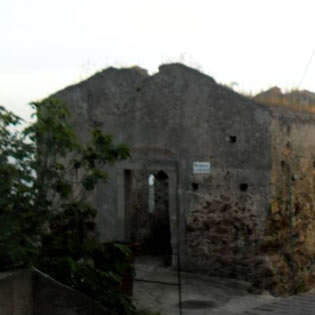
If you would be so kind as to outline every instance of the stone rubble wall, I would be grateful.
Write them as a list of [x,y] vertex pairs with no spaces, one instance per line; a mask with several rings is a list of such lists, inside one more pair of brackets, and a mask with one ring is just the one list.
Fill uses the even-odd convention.
[[[246,191],[241,191],[233,184],[233,171],[229,170],[229,175],[224,177],[217,174],[200,181],[198,191],[191,190],[191,211],[187,219],[187,246],[191,264],[197,272],[202,270],[210,274],[228,277],[234,277],[250,281],[256,287],[268,290],[277,295],[298,292],[312,288],[315,283],[315,128],[315,117],[308,113],[290,111],[280,108],[273,109],[271,127],[272,145],[270,149],[272,156],[272,167],[270,177],[270,188],[269,205],[265,215],[258,213],[256,208],[258,196],[251,192],[251,181]],[[239,179],[239,175],[234,174]]]
[[258,284],[279,294],[283,293],[307,290],[315,283],[315,137],[315,117],[306,113],[299,113],[282,109],[275,109],[272,125],[273,136],[272,147],[271,196],[270,209],[266,223],[264,241],[261,245],[260,251],[265,253],[269,263],[264,270],[266,277],[261,278]]
[[[264,106],[216,83],[213,79],[197,71],[180,64],[162,65],[157,73],[151,76],[138,69],[106,69],[87,80],[57,93],[67,104],[72,114],[72,121],[81,140],[85,142],[92,127],[100,128],[103,132],[113,134],[117,140],[127,143],[131,147],[132,158],[142,161],[144,166],[147,158],[143,151],[150,152],[150,157],[159,161],[171,159],[176,162],[178,201],[178,220],[180,251],[184,268],[213,274],[250,280],[254,285],[280,293],[310,286],[313,282],[313,263],[315,259],[314,223],[313,214],[315,203],[314,197],[315,121],[313,114],[294,111],[286,108],[275,108]],[[121,221],[117,214],[117,200],[125,197],[117,195],[119,167],[107,169],[110,179],[107,185],[100,185],[93,196],[95,205],[98,209],[97,227],[102,241],[120,239]],[[210,162],[213,167],[209,175],[193,175],[192,164],[196,161]]]
[[236,278],[253,281],[254,283],[256,276],[255,268],[261,263],[261,258],[257,253],[257,247],[263,237],[262,224],[263,220],[261,215],[258,215],[255,204],[257,197],[253,191],[254,187],[249,186],[246,191],[242,191],[238,186],[235,190],[223,189],[229,185],[226,181],[232,182],[238,179],[237,174],[232,175],[230,170],[230,175],[215,179],[221,184],[220,189],[213,189],[213,183],[214,179],[206,179],[200,183],[200,192],[191,191],[192,204],[191,205],[192,209],[187,219],[187,241],[188,255],[190,259],[189,263],[195,271],[203,271],[211,275]]

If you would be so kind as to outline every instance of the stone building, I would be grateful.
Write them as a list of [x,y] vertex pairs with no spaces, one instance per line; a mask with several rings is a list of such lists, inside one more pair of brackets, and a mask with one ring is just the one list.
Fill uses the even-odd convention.
[[77,133],[82,141],[88,139],[91,128],[98,128],[130,146],[132,158],[107,169],[110,180],[106,185],[99,185],[91,198],[98,210],[97,221],[97,230],[102,241],[116,240],[130,242],[150,239],[153,247],[160,245],[160,253],[173,254],[173,264],[179,252],[182,267],[188,270],[223,276],[249,280],[256,286],[272,290],[276,293],[288,292],[312,285],[314,278],[313,264],[315,260],[315,137],[315,116],[311,112],[292,110],[286,108],[265,106],[216,83],[213,79],[195,70],[180,64],[161,65],[158,73],[151,76],[144,70],[136,67],[127,69],[109,68],[78,84],[69,87],[55,94],[65,102],[71,113],[71,119]]

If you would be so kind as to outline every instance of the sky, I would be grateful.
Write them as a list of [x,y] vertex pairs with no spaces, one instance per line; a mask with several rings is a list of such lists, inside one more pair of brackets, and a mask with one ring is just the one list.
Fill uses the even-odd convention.
[[284,90],[295,88],[306,89],[315,92],[315,43],[315,0],[134,0],[0,0],[0,104],[29,121],[31,112],[28,102],[39,100],[67,86],[81,81],[94,73],[110,66],[121,67],[139,66],[146,69],[152,74],[158,71],[159,65],[164,63],[181,62],[198,69],[211,76],[219,83],[233,86],[235,90],[250,93],[255,93],[277,85]]

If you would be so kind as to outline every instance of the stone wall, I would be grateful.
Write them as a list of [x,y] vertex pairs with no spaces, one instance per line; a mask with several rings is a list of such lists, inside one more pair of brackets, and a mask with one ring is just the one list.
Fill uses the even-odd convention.
[[[56,95],[65,100],[72,113],[72,121],[82,139],[87,139],[90,128],[97,127],[106,133],[110,133],[130,146],[132,156],[129,164],[143,165],[143,169],[153,161],[160,164],[172,162],[173,171],[177,173],[171,185],[175,185],[177,219],[170,225],[178,229],[171,229],[172,239],[178,239],[180,254],[184,268],[211,274],[247,279],[257,286],[272,290],[276,293],[288,292],[312,285],[315,240],[313,212],[315,204],[314,196],[315,144],[313,139],[315,120],[312,114],[292,111],[288,109],[263,106],[218,84],[211,78],[197,71],[178,64],[160,66],[159,72],[151,76],[138,69],[107,69],[84,82],[61,91]],[[108,169],[110,179],[106,186],[100,184],[94,195],[94,202],[98,210],[97,226],[102,240],[120,239],[123,223],[129,216],[117,213],[118,201],[125,197],[119,194],[119,178],[125,169],[123,163]],[[194,161],[206,161],[211,163],[211,174],[194,174],[193,167]]]
[[[178,186],[178,215],[181,220],[182,247],[186,249],[185,238],[185,221],[195,210],[194,194],[219,196],[223,194],[230,198],[232,206],[246,195],[253,201],[250,209],[257,218],[265,216],[269,191],[270,151],[260,149],[270,147],[270,115],[268,109],[218,84],[211,78],[195,70],[179,64],[163,65],[157,74],[149,76],[137,69],[119,69],[109,68],[79,84],[58,92],[56,96],[64,100],[72,113],[72,121],[81,139],[87,138],[88,128],[97,127],[106,133],[111,133],[119,140],[126,142],[131,148],[132,160],[142,161],[145,166],[148,155],[155,160],[166,161],[170,158],[177,162]],[[98,208],[98,227],[101,238],[107,240],[118,238],[117,231],[121,231],[115,210],[117,206],[117,174],[118,166],[108,170],[111,179],[106,186],[99,186],[95,194],[95,203]],[[208,178],[210,186],[203,188],[204,182],[194,177],[192,166],[194,161],[211,161],[214,170]],[[242,184],[248,185],[248,190],[245,194],[239,191]],[[200,186],[195,191],[191,185],[195,183]]]
[[272,288],[275,293],[293,292],[308,289],[313,285],[315,277],[315,189],[315,118],[312,114],[287,110],[276,107],[273,111],[272,131],[273,139],[271,148],[272,152],[271,194],[270,210],[266,223],[265,237],[260,250],[265,256],[268,263],[261,271],[265,273],[265,277],[259,276],[259,285],[268,289]]
[[151,232],[150,229],[150,221],[148,200],[149,190],[148,179],[149,173],[146,171],[137,171],[132,173],[132,177],[131,206],[131,241],[135,242],[140,244],[146,242],[150,237]]
[[195,271],[204,271],[212,275],[230,277],[234,277],[242,279],[253,280],[255,273],[254,266],[257,262],[256,251],[257,244],[262,237],[261,224],[261,218],[253,213],[254,201],[250,194],[245,192],[236,196],[232,194],[224,193],[211,193],[201,196],[194,194],[195,205],[187,219],[187,244],[191,265]]
[[194,179],[198,191],[191,190],[191,211],[187,219],[187,244],[192,264],[196,270],[203,270],[215,275],[230,276],[250,280],[255,286],[269,290],[276,294],[291,293],[308,289],[314,285],[315,279],[315,143],[315,115],[305,112],[298,112],[282,108],[271,108],[271,148],[261,148],[271,152],[272,166],[270,176],[270,194],[267,200],[269,204],[265,213],[256,213],[257,197],[253,196],[251,187],[255,182],[255,178],[250,182],[250,174],[246,174],[246,170],[241,170],[236,178],[248,178],[238,187],[230,187],[234,180],[231,170],[205,178]]

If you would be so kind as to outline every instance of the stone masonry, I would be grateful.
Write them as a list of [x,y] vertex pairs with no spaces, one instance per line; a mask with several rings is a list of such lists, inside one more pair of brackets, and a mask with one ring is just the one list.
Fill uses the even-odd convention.
[[[315,137],[315,117],[312,113],[262,105],[227,88],[218,84],[211,78],[195,70],[180,64],[161,65],[159,72],[151,76],[144,70],[137,67],[126,69],[109,68],[76,85],[71,86],[53,95],[63,100],[70,110],[72,123],[82,142],[88,139],[91,128],[98,128],[107,133],[113,134],[117,140],[127,143],[131,150],[131,159],[108,168],[110,179],[107,185],[99,185],[91,198],[98,210],[97,229],[102,241],[119,240],[127,242],[131,240],[131,213],[133,176],[139,171],[155,173],[162,171],[169,176],[169,215],[173,263],[178,252],[184,269],[229,277],[250,280],[254,286],[267,289],[279,294],[310,287],[314,283],[315,270],[313,266],[315,259]],[[193,168],[194,162],[204,162],[212,166],[205,173]]]

